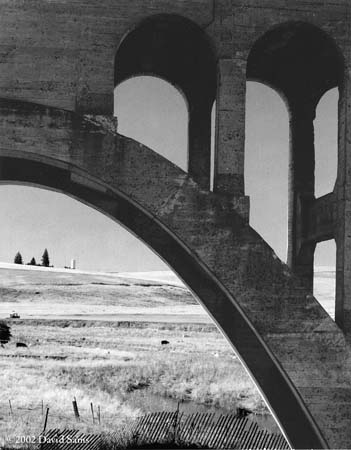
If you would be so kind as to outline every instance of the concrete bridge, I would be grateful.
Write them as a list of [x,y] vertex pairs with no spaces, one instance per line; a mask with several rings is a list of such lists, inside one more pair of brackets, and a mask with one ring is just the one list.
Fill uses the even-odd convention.
[[[351,3],[346,0],[98,0],[0,0],[0,179],[2,183],[21,183],[60,191],[93,207],[121,223],[159,254],[186,283],[223,332],[255,380],[292,447],[297,448],[351,448],[351,353],[347,338],[351,329],[351,169],[351,95],[350,73],[351,55]],[[286,266],[249,224],[249,202],[244,190],[245,82],[254,79],[275,88],[286,101],[290,115],[289,259]],[[117,121],[113,116],[113,90],[119,82],[140,74],[156,75],[175,85],[186,97],[189,113],[189,170],[187,174],[142,144],[117,134]],[[325,91],[339,87],[338,174],[334,191],[318,200],[314,194],[314,155],[313,122],[316,106]],[[326,313],[312,294],[313,256],[316,242],[335,238],[337,246],[336,324]],[[210,193],[210,112],[216,99],[216,150],[213,189]]]

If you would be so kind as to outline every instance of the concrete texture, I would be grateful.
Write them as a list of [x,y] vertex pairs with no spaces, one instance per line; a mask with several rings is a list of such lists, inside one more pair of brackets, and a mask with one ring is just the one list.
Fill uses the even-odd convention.
[[[0,181],[41,185],[71,195],[121,222],[154,249],[181,277],[212,316],[253,376],[294,448],[351,448],[351,353],[345,335],[351,328],[351,297],[350,144],[350,3],[346,0],[285,1],[281,0],[164,0],[94,1],[4,0],[0,2],[1,45],[0,50]],[[272,250],[248,224],[249,203],[244,191],[245,85],[247,79],[269,84],[281,94],[289,108],[291,136],[289,218],[289,268],[278,259]],[[146,147],[117,133],[117,120],[112,117],[114,84],[142,72],[159,76],[176,85],[186,97],[189,108],[189,175]],[[314,153],[313,120],[317,103],[326,90],[338,86],[340,91],[338,176],[334,192],[317,200],[314,194]],[[337,276],[336,325],[311,295],[314,249],[317,242],[332,238],[337,241]],[[212,103],[217,98],[214,193],[209,192],[209,120]]]
[[304,286],[275,255],[272,250],[231,207],[231,202],[200,188],[189,176],[160,156],[135,141],[119,136],[113,129],[115,121],[106,118],[86,116],[46,107],[3,100],[0,107],[1,127],[1,179],[37,185],[58,190],[79,199],[121,222],[148,244],[169,263],[191,289],[223,331],[253,375],[276,415],[294,448],[326,447],[325,438],[331,447],[347,446],[351,419],[345,412],[351,397],[349,348],[342,333],[312,296],[307,294]]

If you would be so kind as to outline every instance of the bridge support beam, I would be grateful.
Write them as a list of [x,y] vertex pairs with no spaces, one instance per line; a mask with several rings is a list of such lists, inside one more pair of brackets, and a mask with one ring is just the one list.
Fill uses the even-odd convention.
[[[116,133],[114,122],[106,117],[77,114],[40,105],[4,99],[0,103],[1,131],[0,166],[1,182],[16,182],[50,188],[70,195],[94,207],[123,224],[153,248],[184,280],[206,308],[241,357],[265,395],[293,448],[348,448],[350,441],[350,350],[340,330],[312,296],[306,296],[305,288],[276,257],[268,245],[234,213],[223,208],[221,197],[202,190],[180,169],[141,144]],[[320,215],[322,200],[314,202],[314,215],[319,215],[317,222],[328,222],[328,215]],[[327,210],[331,202],[324,200]]]
[[314,201],[314,172],[315,166],[314,143],[314,130],[313,121],[315,117],[315,110],[314,106],[301,99],[290,103],[290,156],[289,179],[289,200],[288,241],[288,264],[293,271],[304,280],[304,284],[309,291],[313,291],[313,272],[314,254],[316,242],[305,240],[307,236],[309,223],[309,210]]
[[209,99],[200,99],[199,101],[191,103],[189,109],[188,140],[189,144],[189,173],[202,188],[208,190],[210,189],[211,159],[211,111],[212,105]]
[[218,85],[216,111],[216,143],[214,177],[214,189],[216,192],[239,196],[244,195],[244,158],[245,136],[245,108],[246,86],[246,75],[241,68],[238,62],[232,59],[221,59],[218,63]]
[[233,198],[233,208],[243,217],[248,221],[249,215],[249,198],[244,196],[244,161],[245,139],[245,114],[246,92],[246,70],[242,63],[242,60],[228,59],[220,59],[217,66],[218,76],[216,111],[216,126],[215,149],[214,176],[214,192],[225,195]]
[[323,241],[329,240],[334,238],[335,234],[336,212],[336,195],[332,192],[315,200],[311,205],[309,209],[308,226],[307,235],[306,240],[317,243]]
[[351,81],[349,73],[350,67],[345,68],[344,81],[343,85],[340,90],[339,107],[339,124],[338,137],[339,141],[338,164],[338,174],[335,192],[337,199],[337,215],[336,238],[337,249],[336,268],[336,310],[335,319],[339,326],[349,335],[351,334],[351,115]]

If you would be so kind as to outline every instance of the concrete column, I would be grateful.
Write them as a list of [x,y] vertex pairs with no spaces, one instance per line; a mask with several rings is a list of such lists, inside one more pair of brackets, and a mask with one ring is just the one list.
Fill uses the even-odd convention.
[[202,188],[208,190],[210,189],[211,159],[211,112],[212,104],[206,99],[202,99],[191,103],[189,109],[188,140],[188,169],[189,173]]
[[216,113],[216,141],[215,156],[214,179],[214,191],[219,193],[228,194],[239,197],[244,195],[244,159],[245,137],[245,112],[246,90],[246,69],[243,65],[243,60],[227,59],[221,59],[218,63],[218,79]]
[[315,182],[314,175],[315,166],[314,143],[314,128],[313,121],[315,117],[315,106],[301,99],[295,100],[290,103],[290,156],[289,179],[289,205],[288,236],[288,264],[295,273],[305,280],[307,290],[313,290],[313,270],[315,242],[305,243],[303,238],[307,236],[308,230],[309,209],[314,200],[314,186]]
[[[346,333],[351,334],[351,169],[351,80],[350,67],[345,72],[344,85],[340,88],[339,105],[338,138],[338,173],[335,190],[337,201],[337,217],[335,230],[337,250],[336,261],[336,293],[335,316],[336,322]],[[351,63],[351,54],[349,60]]]

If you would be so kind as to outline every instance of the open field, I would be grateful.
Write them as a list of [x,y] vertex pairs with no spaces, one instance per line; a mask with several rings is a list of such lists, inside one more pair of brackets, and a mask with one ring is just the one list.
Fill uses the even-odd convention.
[[[179,401],[184,412],[209,411],[231,412],[238,407],[244,407],[256,412],[266,412],[265,406],[258,392],[228,344],[187,290],[178,282],[148,279],[141,280],[127,275],[123,277],[112,274],[89,274],[69,271],[37,270],[16,270],[3,267],[0,271],[0,318],[5,318],[14,310],[20,314],[20,319],[8,321],[12,331],[12,341],[0,350],[1,371],[0,376],[1,393],[0,400],[0,441],[21,434],[37,434],[42,430],[46,408],[49,407],[48,428],[61,427],[77,428],[90,432],[115,430],[144,413],[162,410],[176,410]],[[326,308],[333,309],[330,297],[332,276],[328,270],[321,273],[321,292]],[[72,405],[74,396],[77,400],[81,421],[75,421]],[[261,424],[275,431],[272,419],[262,416]],[[15,342],[24,342],[28,348],[16,348]],[[95,424],[92,418],[90,403],[94,405]],[[97,419],[97,407],[101,410],[101,424]],[[161,345],[161,340],[169,340],[169,345]]]
[[[188,290],[171,272],[142,273],[143,279],[137,278],[137,274],[89,273],[60,269],[51,270],[38,267],[32,268],[28,266],[20,267],[16,265],[0,263],[0,296],[1,300],[0,319],[8,317],[11,311],[20,309],[21,317],[26,318],[59,318],[101,320],[139,320],[152,321],[151,315],[155,316],[158,321],[166,321],[171,322],[175,316],[179,315],[178,321],[186,321],[202,323],[209,323],[210,319],[202,308],[194,299]],[[315,295],[317,299],[330,315],[334,316],[335,271],[329,267],[316,268],[314,283]]]
[[[228,344],[185,287],[149,280],[141,280],[113,275],[30,270],[0,269],[1,315],[6,318],[13,309],[21,315],[20,319],[8,320],[13,336],[11,342],[0,350],[1,371],[0,382],[2,389],[0,400],[0,436],[4,438],[22,434],[38,434],[42,429],[47,404],[49,408],[48,427],[74,427],[91,432],[116,429],[146,412],[177,409],[178,401],[183,401],[180,407],[185,411],[234,411],[239,405],[259,412],[266,411],[260,396]],[[81,417],[80,423],[75,421],[72,404],[76,396]],[[96,421],[93,425],[90,403],[94,404]],[[97,407],[101,409],[101,424],[97,423]],[[24,342],[28,348],[16,348],[16,342]],[[168,345],[161,345],[162,340],[170,341]]]
[[[28,348],[16,348],[13,342],[1,350],[0,358],[2,367],[0,382],[2,387],[1,400],[0,436],[12,436],[20,431],[26,434],[38,434],[43,424],[41,404],[50,406],[48,427],[72,426],[89,431],[113,429],[145,412],[176,408],[178,400],[192,401],[192,411],[199,405],[216,407],[220,410],[233,411],[238,405],[262,412],[264,406],[252,383],[220,334],[213,329],[205,331],[195,329],[168,329],[164,326],[152,326],[145,328],[98,326],[93,327],[79,326],[59,326],[34,323],[12,324],[13,341],[26,343]],[[101,407],[101,425],[93,425],[89,402]],[[73,416],[72,401],[76,396],[83,422],[76,423]],[[170,344],[162,346],[161,339],[169,340]],[[9,405],[11,399],[12,416]]]
[[0,318],[6,318],[14,310],[20,313],[21,318],[85,319],[96,320],[118,320],[173,321],[209,322],[210,320],[202,308],[194,299],[186,287],[154,281],[120,277],[113,274],[99,274],[75,273],[71,271],[5,269],[0,267],[0,295],[1,301]]

